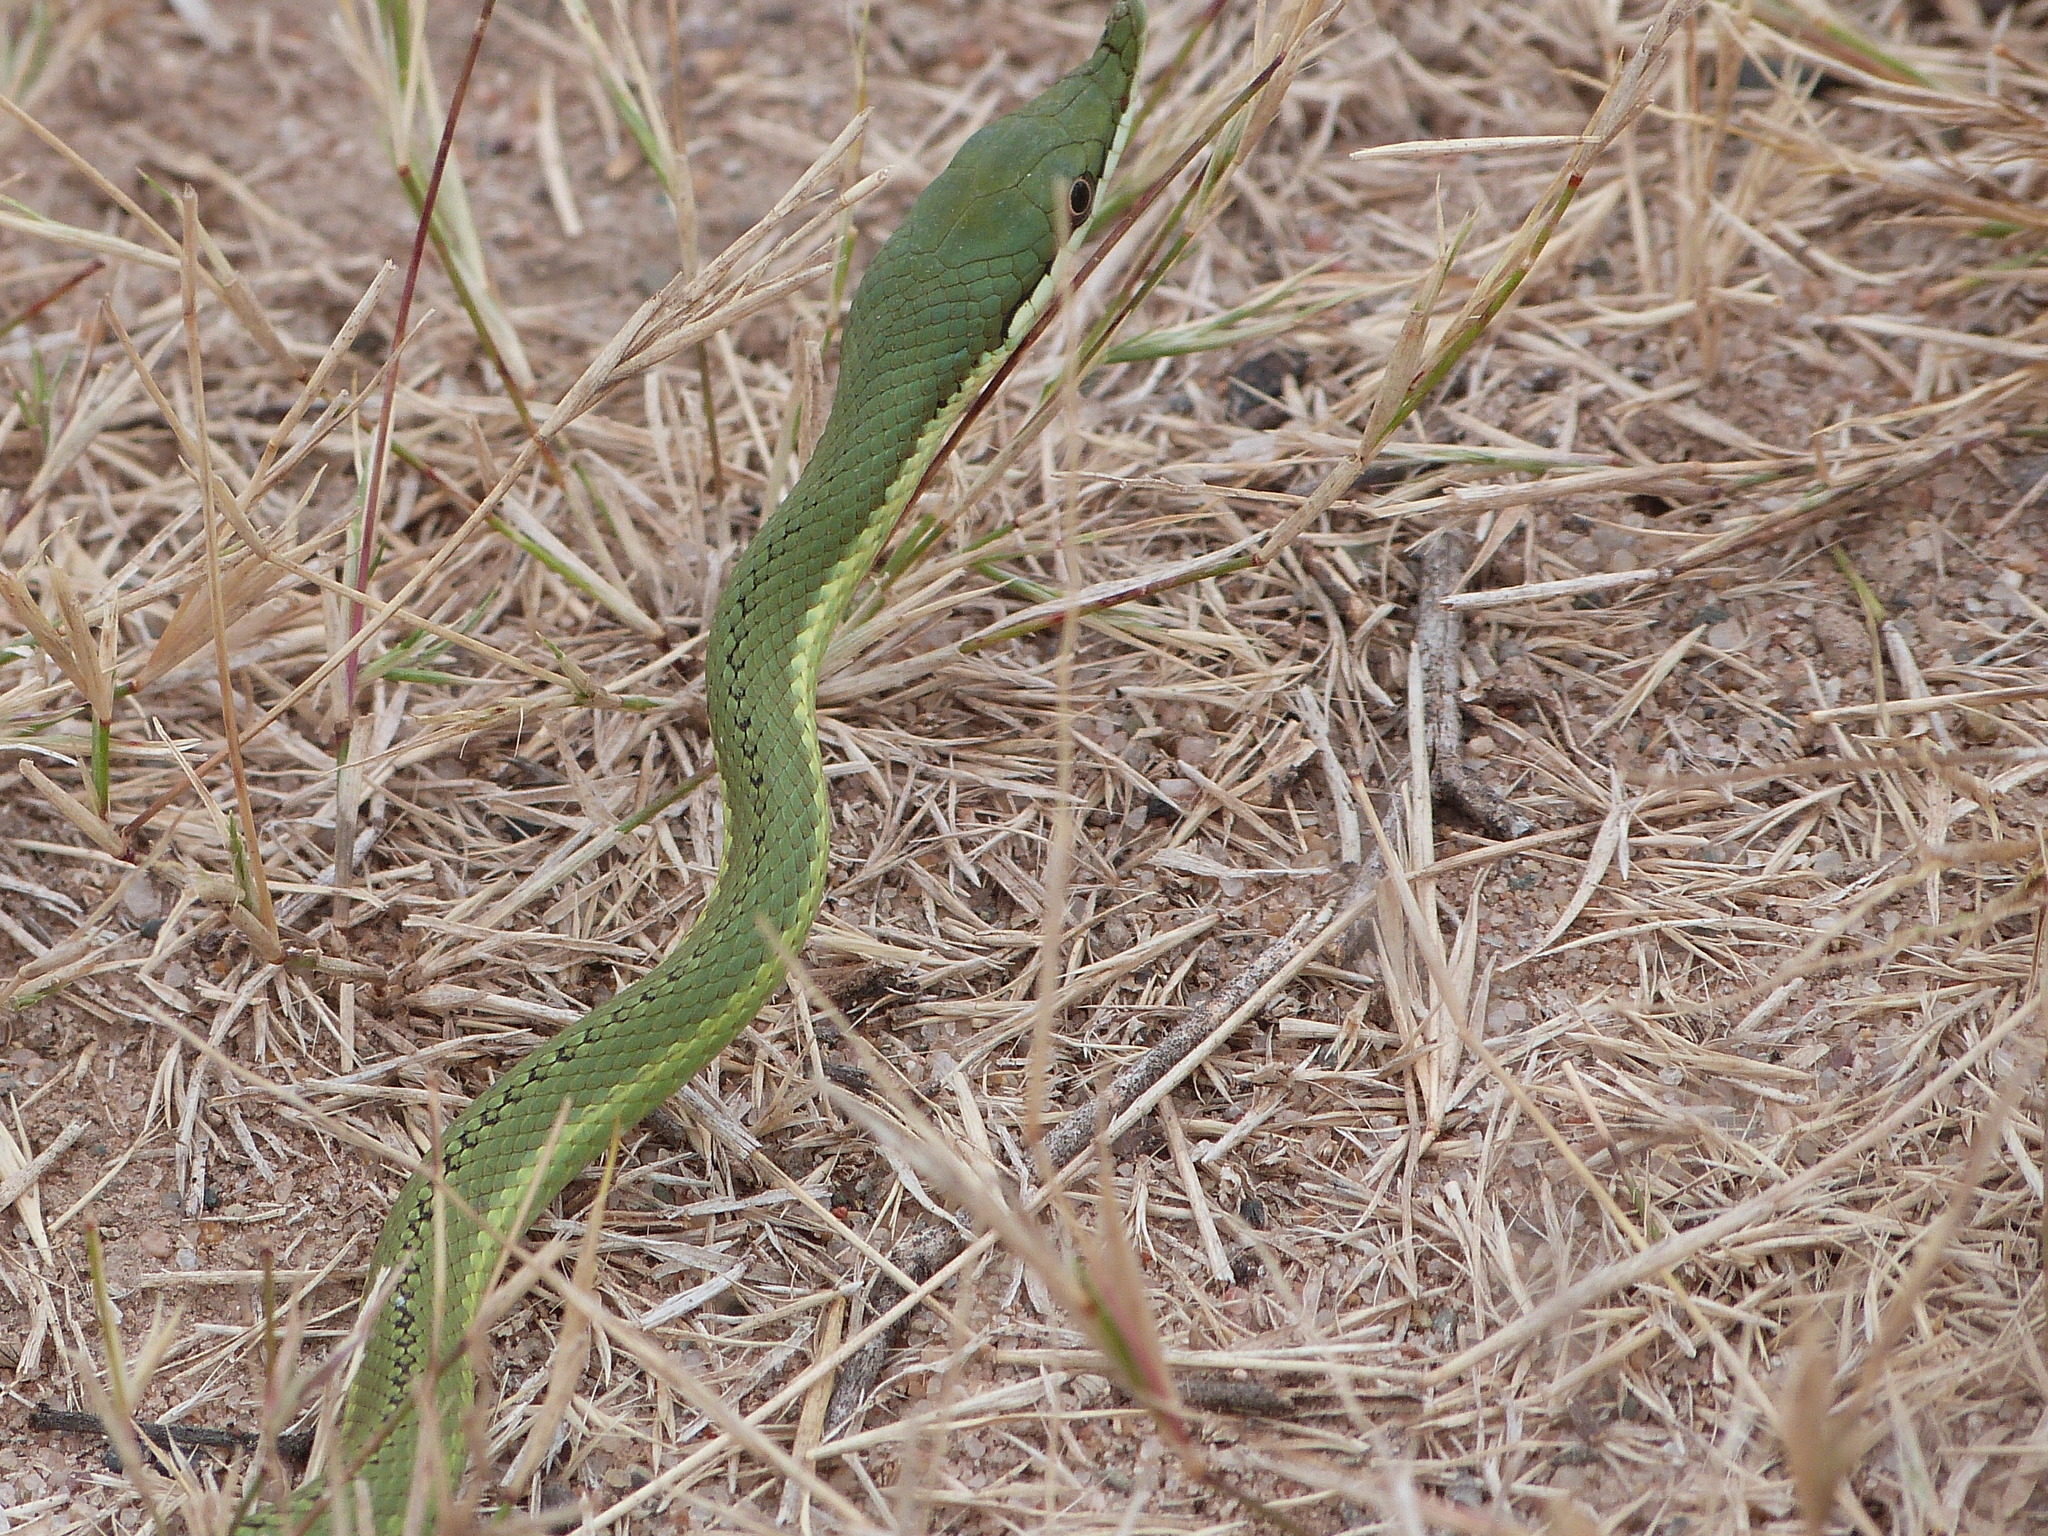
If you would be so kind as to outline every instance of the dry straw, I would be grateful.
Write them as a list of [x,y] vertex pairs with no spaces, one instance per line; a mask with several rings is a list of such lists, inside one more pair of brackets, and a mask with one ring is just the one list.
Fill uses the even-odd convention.
[[[1548,1531],[2019,1531],[2043,1525],[2042,905],[2048,888],[2048,624],[2040,254],[2048,69],[2033,9],[1565,3],[1257,7],[1162,3],[1142,129],[1104,217],[1131,224],[935,477],[831,656],[822,695],[837,822],[830,897],[795,990],[596,1178],[508,1241],[480,1346],[494,1376],[471,1430],[504,1500],[579,1530]],[[227,1520],[250,1465],[282,1479],[291,1430],[325,1423],[361,1334],[362,1265],[389,1196],[462,1096],[657,957],[706,892],[721,836],[697,670],[719,576],[816,431],[848,269],[959,139],[1087,45],[1089,7],[840,19],[604,0],[495,16],[435,208],[402,349],[390,339],[463,42],[429,6],[363,1],[328,16],[0,4],[1,123],[16,174],[0,204],[0,1116],[0,1176],[22,1238],[0,1257],[0,1365],[22,1397],[103,1416],[122,1472],[74,1432],[9,1430],[5,1519],[62,1535]],[[248,108],[250,71],[312,134],[207,146],[138,98],[172,59],[179,125]],[[259,1436],[233,1471],[127,1428],[134,1417]]]

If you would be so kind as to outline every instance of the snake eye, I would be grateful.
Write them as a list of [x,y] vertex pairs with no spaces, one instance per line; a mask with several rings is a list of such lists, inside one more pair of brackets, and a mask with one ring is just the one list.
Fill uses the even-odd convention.
[[1084,176],[1075,179],[1069,190],[1068,202],[1069,212],[1074,220],[1079,221],[1087,216],[1092,205],[1094,186],[1092,177]]

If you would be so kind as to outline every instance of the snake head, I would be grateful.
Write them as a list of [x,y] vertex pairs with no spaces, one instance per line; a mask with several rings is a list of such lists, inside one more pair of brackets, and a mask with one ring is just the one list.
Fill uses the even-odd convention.
[[1001,180],[1004,168],[1021,177],[1010,196],[1030,203],[1054,233],[1085,234],[1095,208],[1097,189],[1113,172],[1130,125],[1133,90],[1145,40],[1146,16],[1141,0],[1117,0],[1092,57],[1020,109],[971,138],[954,161],[955,167],[986,165],[992,182]]
[[1133,89],[1145,38],[1146,16],[1140,0],[1119,0],[1091,57],[1020,108],[985,127],[965,142],[946,171],[928,189],[920,204],[945,220],[948,250],[962,260],[1016,248],[1023,235],[1036,265],[1032,284],[1049,269],[1060,241],[1086,232],[1098,188],[1112,172],[1129,126]]
[[[1020,108],[975,132],[923,194],[871,265],[848,320],[849,355],[863,333],[880,338],[899,331],[888,312],[914,307],[922,315],[948,311],[960,349],[942,371],[956,379],[1003,345],[1044,301],[1057,252],[1086,233],[1099,187],[1111,173],[1129,127],[1134,88],[1147,22],[1141,0],[1117,0],[1097,47],[1088,59]],[[861,327],[862,310],[874,310],[872,328]],[[862,375],[856,358],[848,355],[854,377]]]

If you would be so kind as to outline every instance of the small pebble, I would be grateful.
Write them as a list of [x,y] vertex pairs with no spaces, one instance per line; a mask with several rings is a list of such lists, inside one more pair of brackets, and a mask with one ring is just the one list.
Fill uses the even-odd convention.
[[1724,652],[1737,650],[1745,645],[1747,638],[1742,621],[1732,617],[1710,626],[1705,638],[1708,645]]
[[1490,735],[1478,734],[1469,738],[1465,745],[1466,755],[1479,759],[1491,758],[1498,750],[1498,744]]

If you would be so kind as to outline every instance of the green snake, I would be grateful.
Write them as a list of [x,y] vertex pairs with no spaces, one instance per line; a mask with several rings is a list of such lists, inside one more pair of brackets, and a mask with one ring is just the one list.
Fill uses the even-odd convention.
[[[508,1234],[728,1045],[784,980],[782,956],[802,946],[821,903],[828,869],[829,810],[814,701],[824,650],[851,597],[962,413],[1021,343],[1054,294],[1054,259],[1086,233],[1097,187],[1111,173],[1127,133],[1146,22],[1141,0],[1117,0],[1093,56],[1020,109],[972,135],[872,261],[847,311],[835,404],[804,472],[734,565],[713,613],[704,665],[710,729],[725,799],[725,854],[715,887],[693,926],[658,967],[508,1070],[445,1131],[438,1153],[445,1200],[423,1175],[408,1181],[389,1215],[370,1266],[382,1294],[329,1456],[351,1517],[336,1519],[317,1484],[249,1522],[294,1530],[394,1536],[408,1525],[431,1532],[467,1461],[460,1425],[476,1391],[464,1344]],[[429,1437],[418,1411],[430,1393],[439,1425]]]

